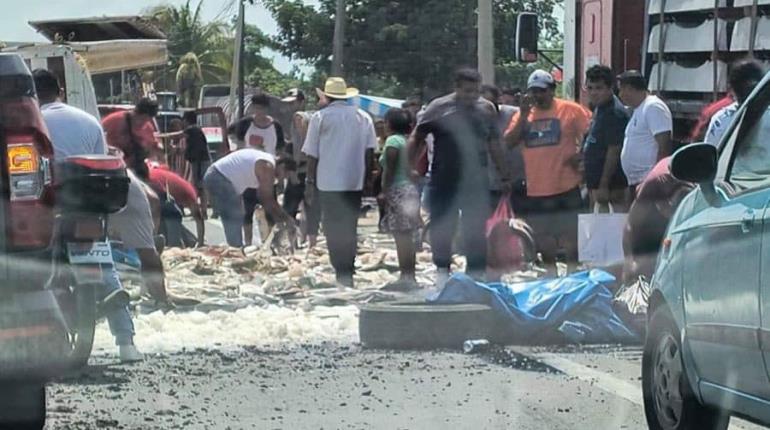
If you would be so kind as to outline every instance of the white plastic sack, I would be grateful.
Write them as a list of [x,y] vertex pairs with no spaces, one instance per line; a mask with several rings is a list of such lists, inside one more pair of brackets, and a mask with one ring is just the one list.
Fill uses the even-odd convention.
[[624,262],[624,255],[622,241],[627,214],[615,213],[611,204],[609,208],[609,213],[599,213],[599,208],[596,204],[593,214],[578,214],[578,256],[580,262],[594,266],[605,267]]

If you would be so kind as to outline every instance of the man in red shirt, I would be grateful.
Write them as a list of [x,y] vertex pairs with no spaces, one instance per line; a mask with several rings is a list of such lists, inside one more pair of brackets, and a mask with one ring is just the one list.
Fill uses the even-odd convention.
[[158,192],[166,193],[169,196],[182,208],[188,208],[196,222],[197,237],[198,246],[203,246],[205,242],[205,228],[202,208],[198,202],[198,195],[193,185],[177,174],[160,166],[154,166],[149,169],[149,184]]
[[144,160],[150,157],[161,148],[155,135],[156,131],[154,119],[158,112],[158,106],[157,101],[147,98],[142,98],[136,105],[133,111],[127,111],[115,112],[103,118],[102,123],[108,145],[119,149],[123,152],[125,163],[142,179],[146,181],[149,173]]
[[624,232],[623,244],[626,261],[624,269],[624,279],[628,282],[633,282],[637,276],[645,276],[648,280],[652,277],[657,259],[669,222],[681,201],[693,189],[694,185],[677,179],[670,173],[670,165],[671,157],[666,157],[658,163],[639,186],[637,197],[630,208]]

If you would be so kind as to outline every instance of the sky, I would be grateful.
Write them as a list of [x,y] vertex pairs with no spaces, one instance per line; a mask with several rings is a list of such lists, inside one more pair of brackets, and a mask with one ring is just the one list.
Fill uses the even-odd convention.
[[[0,4],[5,6],[0,14],[0,41],[47,41],[28,25],[28,21],[49,20],[69,18],[79,18],[99,16],[135,15],[147,8],[162,4],[183,5],[187,0],[21,0],[0,0]],[[237,0],[203,0],[202,15],[204,21],[210,21],[218,17],[227,20],[237,13]],[[275,34],[277,27],[269,12],[259,5],[246,5],[246,22],[255,25],[268,34]],[[282,72],[289,72],[292,67],[291,60],[274,52],[265,52],[266,57],[273,58],[275,67]],[[230,13],[220,14],[231,4]],[[197,5],[197,0],[191,0],[191,5]]]

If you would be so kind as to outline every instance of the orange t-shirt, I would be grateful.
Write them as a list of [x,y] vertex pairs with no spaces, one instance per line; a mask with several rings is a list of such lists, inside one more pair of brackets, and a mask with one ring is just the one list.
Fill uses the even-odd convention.
[[[576,154],[580,153],[582,141],[590,125],[590,112],[578,104],[564,100],[554,99],[551,109],[545,111],[533,107],[528,118],[529,121],[522,133],[522,153],[524,161],[527,184],[527,195],[533,197],[546,197],[565,193],[579,186],[582,180],[582,174],[570,163],[570,159]],[[512,119],[506,134],[512,131],[521,114],[516,113]]]

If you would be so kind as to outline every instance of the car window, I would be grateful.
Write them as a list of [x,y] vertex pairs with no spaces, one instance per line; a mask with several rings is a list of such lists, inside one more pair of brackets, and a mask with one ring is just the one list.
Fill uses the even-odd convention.
[[[738,142],[732,155],[733,159],[729,182],[743,189],[747,189],[763,187],[770,185],[770,107],[765,102],[757,108],[751,108],[739,129]],[[758,116],[758,120],[751,120]]]

